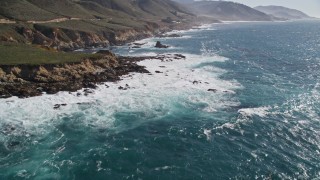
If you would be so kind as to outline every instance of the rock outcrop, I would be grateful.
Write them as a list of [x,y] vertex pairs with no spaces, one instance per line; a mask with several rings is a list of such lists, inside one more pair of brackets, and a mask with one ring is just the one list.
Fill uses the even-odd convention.
[[164,45],[159,41],[157,41],[155,47],[158,48],[168,48],[169,46],[168,45]]
[[[150,73],[144,66],[137,65],[137,62],[147,59],[155,59],[163,61],[167,61],[180,60],[185,58],[184,56],[179,54],[138,57],[117,57],[111,51],[103,50],[98,52],[103,55],[103,58],[97,59],[86,59],[79,62],[59,64],[35,65],[4,65],[0,66],[0,98],[5,98],[13,96],[17,96],[21,98],[41,95],[44,91],[49,94],[54,94],[60,91],[66,91],[73,92],[83,88],[88,88],[95,89],[97,84],[104,82],[114,82],[120,80],[120,77],[131,72],[146,73]],[[90,91],[88,89],[87,95]]]

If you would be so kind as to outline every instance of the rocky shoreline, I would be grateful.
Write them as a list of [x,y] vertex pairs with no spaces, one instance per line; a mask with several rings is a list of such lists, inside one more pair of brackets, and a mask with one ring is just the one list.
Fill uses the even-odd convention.
[[[139,66],[137,62],[148,59],[156,59],[164,61],[170,60],[185,59],[185,56],[180,54],[151,56],[137,57],[128,57],[118,56],[107,50],[103,50],[97,53],[103,54],[103,58],[99,59],[86,59],[80,62],[73,63],[34,65],[0,65],[0,98],[8,98],[14,96],[24,98],[42,95],[44,93],[51,94],[55,94],[61,91],[73,92],[85,88],[83,94],[87,95],[100,84],[107,82],[115,82],[121,80],[121,76],[134,72],[141,73],[151,73],[143,66]],[[26,39],[33,44],[38,44],[44,47],[52,48],[63,51],[71,51],[82,48],[106,47],[112,45],[122,45],[154,36],[162,38],[167,37],[181,37],[177,34],[168,35],[165,33],[175,30],[183,30],[188,29],[201,24],[195,23],[188,23],[184,24],[175,24],[149,27],[143,30],[132,30],[120,31],[112,36],[100,37],[96,34],[83,34],[73,31],[67,33],[76,39],[69,42],[64,42],[60,37],[59,33],[66,33],[61,30],[46,32],[47,34],[37,30],[25,29],[19,30]],[[163,45],[159,42],[155,47],[160,48],[167,48],[170,46]],[[132,48],[140,48],[141,44],[132,43],[136,45]],[[126,89],[125,87],[119,88],[121,90]]]
[[[104,50],[97,53],[104,55],[102,59],[86,59],[80,62],[74,63],[55,64],[37,65],[4,65],[0,66],[0,98],[8,98],[14,96],[21,98],[25,98],[35,96],[39,96],[44,93],[53,94],[63,91],[75,92],[76,91],[85,88],[83,94],[87,95],[93,91],[91,90],[97,88],[97,84],[102,84],[105,82],[115,82],[121,80],[121,76],[134,72],[139,73],[150,73],[145,67],[137,64],[137,62],[148,59],[154,59],[164,61],[168,61],[185,59],[185,56],[178,54],[164,55],[135,57],[129,57],[117,56],[108,50]],[[125,90],[126,87],[119,87],[120,90]]]

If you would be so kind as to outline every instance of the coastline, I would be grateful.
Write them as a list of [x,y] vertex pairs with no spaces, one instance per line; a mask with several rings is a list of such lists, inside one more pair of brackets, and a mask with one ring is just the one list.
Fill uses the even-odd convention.
[[[122,76],[128,75],[131,73],[143,73],[152,75],[145,66],[138,65],[138,62],[146,60],[158,60],[162,61],[167,60],[172,61],[179,60],[183,60],[187,57],[183,54],[173,53],[174,54],[166,53],[134,56],[130,55],[125,56],[122,54],[116,55],[107,48],[95,48],[98,50],[92,52],[96,53],[96,52],[100,53],[104,56],[99,59],[92,59],[88,58],[78,62],[57,64],[31,65],[0,65],[0,99],[16,96],[20,98],[27,98],[36,96],[40,96],[44,94],[56,94],[63,91],[70,92],[68,93],[76,92],[82,89],[82,93],[76,94],[79,96],[83,95],[87,96],[92,93],[97,86],[108,82],[118,82],[122,80]],[[214,23],[193,24],[191,23],[183,28],[172,29],[155,34],[151,37],[144,37],[140,36],[136,39],[131,39],[126,42],[129,48],[134,48],[134,44],[143,45],[139,43],[143,40],[151,38],[158,38],[162,39],[169,38],[183,38],[184,36],[178,35],[182,32],[204,30],[210,28]],[[119,86],[118,90],[127,90],[126,86]],[[210,89],[215,92],[217,89]],[[120,45],[122,48],[125,44]],[[226,22],[219,22],[224,23],[229,24]],[[80,52],[85,50],[83,48]],[[142,47],[137,47],[138,49]]]
[[[132,57],[118,56],[107,50],[98,52],[104,54],[104,58],[95,60],[93,59],[87,59],[77,63],[68,63],[53,65],[14,65],[0,66],[0,80],[2,81],[0,84],[0,98],[8,98],[14,96],[21,98],[25,98],[35,96],[39,96],[44,93],[49,94],[55,94],[61,91],[74,92],[81,89],[84,89],[84,95],[91,94],[93,89],[97,88],[97,85],[106,82],[113,82],[120,81],[122,76],[127,75],[132,72],[139,73],[150,73],[145,66],[138,65],[137,62],[149,59],[164,61],[169,61],[185,59],[185,56],[178,54],[173,54],[172,56],[166,55]],[[119,87],[119,90],[126,90],[126,87]],[[79,96],[82,94],[76,94]]]
[[[23,64],[13,65],[0,65],[0,98],[9,98],[13,96],[16,96],[20,98],[26,98],[36,96],[40,96],[45,93],[48,94],[55,94],[61,91],[74,92],[81,89],[84,89],[84,95],[89,95],[96,86],[105,82],[113,82],[120,81],[122,76],[133,72],[142,73],[150,73],[145,66],[139,66],[137,62],[149,59],[160,60],[162,61],[167,60],[171,61],[185,59],[185,56],[181,54],[144,56],[117,56],[109,50],[102,50],[99,52],[104,56],[100,59],[85,59],[79,62],[56,64],[32,65]],[[123,42],[126,42],[120,45],[122,46],[127,43],[131,43],[153,37],[166,38],[178,31],[197,29],[208,26],[208,24],[189,23],[182,26],[178,26],[162,29],[161,33],[154,31],[151,36],[144,37],[142,32],[142,34],[133,39],[129,38]],[[125,87],[119,87],[119,91],[125,89]]]

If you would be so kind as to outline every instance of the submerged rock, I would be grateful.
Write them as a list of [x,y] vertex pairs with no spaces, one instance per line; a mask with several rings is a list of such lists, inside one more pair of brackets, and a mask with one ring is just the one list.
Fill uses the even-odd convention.
[[56,110],[60,108],[61,105],[60,104],[56,104],[55,106],[54,104],[54,109]]
[[84,82],[83,85],[85,88],[96,89],[98,86],[93,82]]
[[[199,81],[195,81],[197,80],[193,81],[193,84],[199,84]],[[201,82],[200,81],[200,83],[201,83]]]
[[218,91],[215,89],[208,89],[209,92],[214,92],[214,93]]
[[136,46],[141,46],[147,44],[145,43],[132,43]]
[[18,141],[11,141],[13,142],[9,142],[8,145],[9,148],[13,148],[20,145],[21,143]]
[[173,54],[175,55],[175,59],[185,59],[187,57],[181,54]]

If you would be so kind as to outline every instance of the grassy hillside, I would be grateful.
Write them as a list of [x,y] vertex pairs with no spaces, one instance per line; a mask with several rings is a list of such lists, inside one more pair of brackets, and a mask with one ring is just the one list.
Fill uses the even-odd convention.
[[0,15],[9,19],[22,20],[20,21],[35,20],[42,20],[53,19],[58,18],[63,16],[56,14],[52,13],[40,8],[34,4],[31,3],[26,0],[1,0],[0,3]]
[[[51,28],[62,28],[66,29],[94,33],[103,33],[113,32],[126,29],[142,29],[147,27],[150,22],[155,23],[160,23],[162,19],[169,17],[176,20],[184,18],[189,15],[184,9],[174,2],[167,0],[54,0],[0,0],[0,17],[17,21],[20,24],[7,25],[9,24],[0,24],[0,41],[6,41],[12,37],[15,41],[22,42],[21,39],[17,33],[21,28],[26,26],[30,29],[34,29],[33,25],[26,21],[33,21],[38,28],[39,26]],[[65,18],[59,22],[50,22],[48,21],[58,19],[61,18]],[[77,20],[71,19],[73,18],[77,18]]]
[[56,0],[52,1],[48,0],[27,0],[31,3],[46,11],[66,17],[81,18],[94,18],[94,16],[95,12],[91,11],[88,11],[78,4],[73,1],[69,0]]
[[[48,26],[54,26],[73,29],[77,29],[91,32],[100,27],[117,30],[117,26],[120,30],[127,27],[136,28],[144,27],[149,22],[157,22],[168,17],[176,20],[184,18],[191,14],[187,12],[182,7],[176,3],[169,0],[54,0],[56,1],[48,0],[0,0],[0,16],[17,21],[35,21],[36,24],[39,23],[43,24],[43,21],[48,21],[60,18],[66,18],[62,21],[58,23],[47,22]],[[76,18],[81,21],[72,21],[72,18]],[[84,24],[89,24],[90,27],[86,28]],[[93,28],[92,26],[98,26]]]
[[168,17],[174,17],[173,13],[174,11],[178,11],[183,12],[183,8],[179,9],[178,10],[178,5],[172,6],[174,4],[169,4],[168,2],[172,3],[171,1],[165,0],[133,0],[135,1],[129,0],[86,0],[88,1],[95,2],[106,8],[118,11],[137,18],[146,18],[150,19]]
[[77,3],[82,6],[82,7],[88,11],[93,12],[91,13],[97,17],[95,18],[110,18],[115,17],[127,19],[131,18],[132,17],[123,12],[115,10],[108,8],[105,7],[98,3],[90,1],[81,1]]
[[95,2],[108,9],[111,9],[126,13],[127,14],[131,16],[135,16],[136,17],[140,15],[141,17],[142,13],[143,12],[136,11],[138,10],[134,7],[135,1],[125,0],[86,0],[88,1]]
[[182,13],[187,13],[184,9],[174,2],[167,0],[53,0],[0,0],[0,15],[7,18],[12,19],[25,21],[28,20],[49,20],[57,18],[67,17],[87,19],[102,18],[115,17],[130,18],[134,17],[140,19],[160,19],[166,17],[170,17],[174,18],[177,17],[177,12]]
[[[145,28],[150,22],[157,23],[161,22],[162,19],[166,19],[168,17],[175,20],[182,19],[191,14],[186,12],[183,7],[169,0],[54,0],[0,0],[0,15],[18,22],[34,21],[35,24],[41,23],[41,26],[61,28],[73,30],[89,32],[116,31],[130,28],[137,29]],[[64,18],[64,20],[55,23],[51,22],[43,22],[57,19],[59,18]],[[15,28],[8,29],[7,27],[8,32],[6,34],[10,33]],[[73,20],[72,18],[77,18],[77,20]]]

